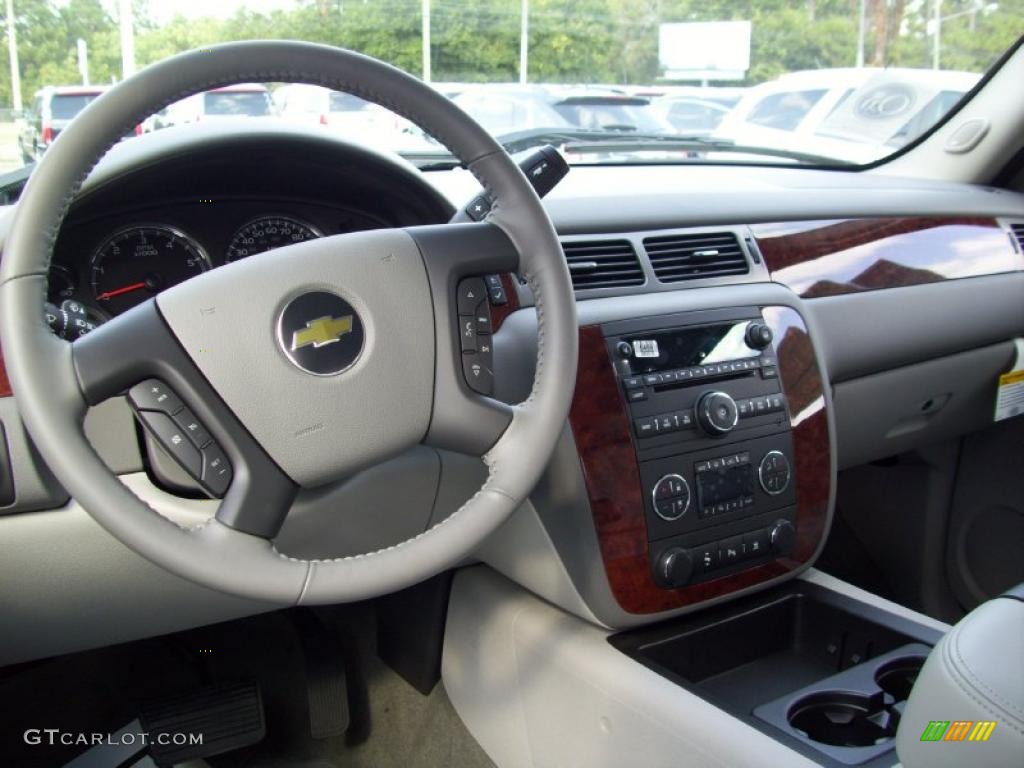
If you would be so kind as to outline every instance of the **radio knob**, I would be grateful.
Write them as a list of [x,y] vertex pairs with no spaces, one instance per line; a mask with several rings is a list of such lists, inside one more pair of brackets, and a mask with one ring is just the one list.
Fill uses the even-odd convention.
[[771,343],[773,339],[773,333],[770,327],[764,323],[755,321],[750,323],[747,327],[745,335],[745,340],[748,346],[753,349],[760,350],[767,348]]
[[658,574],[667,585],[674,587],[684,586],[689,581],[693,568],[693,563],[691,555],[686,549],[679,547],[672,547],[663,551],[659,557],[657,567]]
[[773,552],[780,555],[788,555],[792,552],[795,541],[796,532],[794,526],[787,520],[779,520],[772,527],[770,533],[770,545]]
[[736,426],[738,419],[738,409],[735,401],[729,394],[719,391],[706,392],[698,399],[696,409],[697,423],[708,435],[722,435],[728,433]]

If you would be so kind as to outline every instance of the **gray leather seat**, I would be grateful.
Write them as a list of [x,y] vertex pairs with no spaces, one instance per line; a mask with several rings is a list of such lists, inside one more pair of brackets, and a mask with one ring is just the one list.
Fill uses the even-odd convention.
[[1024,766],[1024,589],[1022,585],[1004,596],[988,601],[963,618],[933,649],[915,684],[897,734],[897,752],[905,768],[936,768],[969,766],[976,768]]

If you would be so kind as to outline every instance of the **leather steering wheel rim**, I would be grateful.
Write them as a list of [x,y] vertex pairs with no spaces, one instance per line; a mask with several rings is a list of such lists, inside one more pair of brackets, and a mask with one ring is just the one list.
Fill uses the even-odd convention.
[[[8,373],[21,415],[41,455],[68,492],[95,520],[129,548],[172,573],[221,592],[284,604],[332,603],[364,599],[409,586],[460,562],[528,496],[550,458],[567,416],[575,385],[578,334],[572,285],[553,226],[526,178],[496,141],[451,102],[422,82],[380,61],[344,49],[298,42],[252,41],[188,52],[152,65],[120,83],[89,105],[60,135],[36,167],[20,199],[0,264],[0,334]],[[146,116],[188,95],[238,82],[306,82],[346,91],[395,111],[436,137],[476,176],[495,203],[486,222],[338,236],[284,249],[213,270],[140,305],[71,344],[56,337],[42,320],[48,271],[57,232],[84,178],[111,146]],[[433,306],[433,380],[414,383],[431,390],[414,398],[425,403],[389,443],[367,438],[380,455],[406,446],[413,437],[446,447],[474,447],[489,467],[488,479],[475,495],[447,519],[408,541],[376,552],[328,560],[305,560],[280,554],[260,523],[248,528],[261,479],[258,467],[269,466],[296,487],[321,483],[343,459],[308,470],[295,456],[320,456],[295,438],[261,439],[268,425],[244,414],[250,404],[221,388],[220,370],[195,350],[187,311],[224,269],[258,286],[268,270],[284,275],[283,257],[297,267],[292,292],[317,286],[350,291],[334,264],[350,257],[371,286],[386,264],[407,263],[404,291],[418,303]],[[238,466],[221,511],[230,506],[237,517],[219,515],[200,526],[182,528],[155,512],[108,470],[84,436],[82,423],[88,406],[123,391],[137,379],[158,374],[184,388],[189,367],[199,402],[187,402],[202,417],[207,414]],[[469,393],[454,368],[458,359],[454,292],[459,278],[492,270],[518,268],[533,290],[538,318],[538,352],[533,392],[524,403],[508,407]],[[389,324],[395,306],[370,307],[380,297],[369,288],[352,303],[367,302],[367,367],[405,337]],[[315,385],[334,396],[346,386],[343,376],[319,385],[281,368],[281,393]],[[274,308],[260,308],[250,348],[266,355],[264,323]],[[158,328],[165,338],[151,350],[136,350],[143,328]],[[225,424],[240,424],[249,431],[236,440]],[[291,502],[283,485],[278,503]],[[269,508],[274,493],[262,497]]]

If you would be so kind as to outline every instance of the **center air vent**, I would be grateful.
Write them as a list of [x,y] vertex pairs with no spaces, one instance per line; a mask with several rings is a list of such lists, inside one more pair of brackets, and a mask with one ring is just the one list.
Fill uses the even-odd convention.
[[661,282],[666,283],[743,274],[749,273],[749,266],[736,236],[730,232],[711,232],[673,235],[647,238],[642,241],[656,275]]
[[644,283],[644,276],[635,251],[630,242],[625,240],[563,241],[562,246],[570,272],[574,289],[579,290],[641,285]]

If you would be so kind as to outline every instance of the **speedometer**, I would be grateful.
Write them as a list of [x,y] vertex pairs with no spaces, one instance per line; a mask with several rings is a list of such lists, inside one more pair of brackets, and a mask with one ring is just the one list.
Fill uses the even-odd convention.
[[248,222],[237,231],[228,246],[225,258],[229,262],[284,246],[320,237],[322,233],[311,225],[288,216],[264,216]]
[[91,261],[91,282],[95,299],[100,307],[110,314],[121,313],[161,291],[209,269],[211,265],[208,257],[199,244],[180,231],[163,225],[149,225],[126,228],[109,237],[95,252]]

